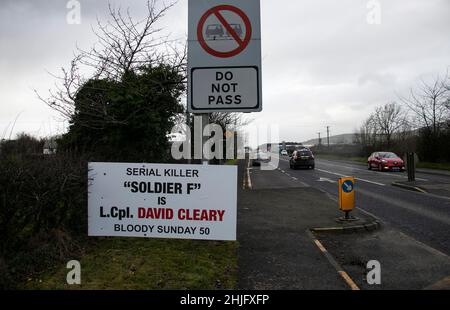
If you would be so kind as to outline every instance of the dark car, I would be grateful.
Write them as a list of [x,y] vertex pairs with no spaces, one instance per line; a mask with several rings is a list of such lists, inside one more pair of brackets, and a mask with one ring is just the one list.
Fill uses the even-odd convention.
[[306,149],[297,150],[293,152],[289,162],[290,164],[290,168],[292,169],[296,169],[299,167],[303,167],[313,169],[315,168],[315,161],[314,156],[311,150],[304,148]]
[[374,168],[378,169],[380,171],[402,171],[405,169],[404,162],[399,156],[394,153],[390,152],[374,152],[368,159],[368,169],[371,170]]

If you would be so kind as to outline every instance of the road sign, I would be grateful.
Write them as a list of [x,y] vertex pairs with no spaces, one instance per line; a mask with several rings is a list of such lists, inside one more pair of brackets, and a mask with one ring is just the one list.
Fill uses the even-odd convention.
[[355,179],[353,178],[340,178],[339,181],[339,200],[340,210],[345,211],[350,211],[354,209],[355,205],[355,191],[354,187],[355,183]]
[[352,180],[346,180],[342,185],[342,189],[345,193],[349,193],[353,192],[354,188],[354,184]]
[[261,101],[262,96],[261,83],[261,51],[260,0],[250,0],[246,1],[234,0],[208,0],[189,0],[188,89],[188,111],[194,113],[229,112],[257,112],[262,110]]
[[[220,5],[212,8],[205,13],[201,18],[197,28],[197,37],[200,44],[206,52],[216,57],[225,58],[236,56],[246,48],[250,42],[252,32],[251,23],[247,15],[237,7],[229,5]],[[231,23],[230,20],[224,17],[224,12],[230,12],[238,15],[238,23]],[[214,47],[219,40],[226,40],[224,45],[231,47],[229,50],[218,50]],[[215,16],[218,20],[218,24],[206,24],[206,21],[210,19],[214,19]]]
[[88,214],[88,226],[89,236],[111,236],[188,239],[221,240],[236,240],[237,178],[237,166],[218,166],[150,164],[106,163],[89,163]]

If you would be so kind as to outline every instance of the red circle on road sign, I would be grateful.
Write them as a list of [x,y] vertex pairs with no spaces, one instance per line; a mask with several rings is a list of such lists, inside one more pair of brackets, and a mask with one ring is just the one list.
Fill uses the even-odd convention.
[[[198,25],[197,32],[197,36],[200,44],[206,52],[214,56],[222,58],[227,58],[235,56],[242,52],[247,47],[250,42],[252,34],[251,22],[245,13],[237,7],[229,5],[219,5],[208,10],[201,18]],[[209,46],[206,41],[203,34],[203,29],[206,21],[210,15],[215,15],[228,32],[236,42],[239,45],[236,49],[226,52],[217,51]],[[244,23],[246,30],[246,34],[243,40],[240,37],[232,27],[229,22],[228,23],[220,12],[221,11],[230,11],[236,14],[241,17]]]

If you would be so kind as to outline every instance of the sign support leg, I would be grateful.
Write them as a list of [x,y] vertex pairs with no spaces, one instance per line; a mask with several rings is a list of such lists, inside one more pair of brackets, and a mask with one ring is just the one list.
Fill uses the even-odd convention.
[[190,114],[189,112],[186,112],[186,129],[189,130],[190,134],[190,142],[189,140],[190,154],[191,154],[187,160],[188,165],[189,164],[192,164],[192,155],[194,151],[192,147],[192,143],[193,139],[191,123]]
[[209,165],[209,162],[207,158],[206,157],[206,153],[204,147],[207,141],[207,137],[205,136],[204,135],[204,130],[209,123],[209,113],[204,113],[206,114],[202,114],[202,128],[201,133],[202,137],[200,141],[202,141],[202,164],[205,165]]

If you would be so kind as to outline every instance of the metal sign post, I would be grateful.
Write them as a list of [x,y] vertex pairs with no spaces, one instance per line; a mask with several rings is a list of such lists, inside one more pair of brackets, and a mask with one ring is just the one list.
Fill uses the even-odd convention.
[[208,0],[189,0],[188,55],[188,111],[192,113],[235,112],[258,112],[262,110],[261,67],[261,34],[260,11],[260,0],[250,0],[246,1],[234,0]]
[[202,164],[204,165],[208,165],[209,163],[209,159],[208,161],[209,155],[209,153],[207,157],[204,147],[207,141],[207,137],[204,135],[204,131],[206,127],[209,123],[209,114],[205,113],[206,114],[201,114],[202,119],[201,132],[202,138],[199,140],[202,141]]
[[410,152],[408,153],[407,154],[407,167],[408,181],[410,182],[414,182],[415,180],[415,153],[411,152]]

